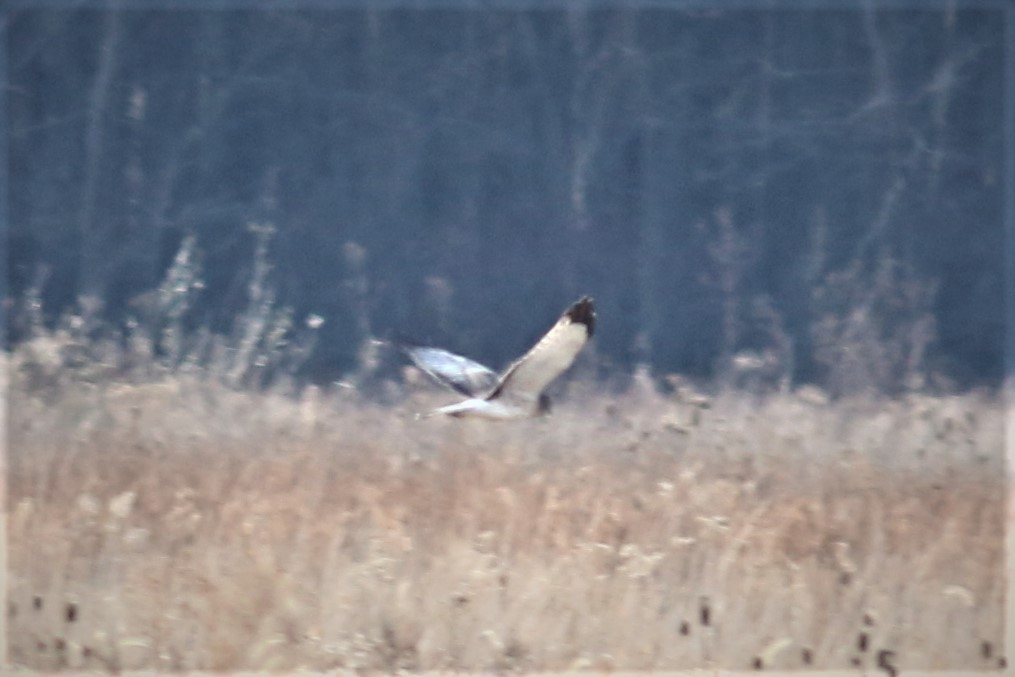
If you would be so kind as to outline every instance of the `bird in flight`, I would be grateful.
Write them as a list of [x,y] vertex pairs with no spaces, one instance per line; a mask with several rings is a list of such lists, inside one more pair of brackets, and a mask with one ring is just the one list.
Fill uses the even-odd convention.
[[441,415],[495,419],[516,419],[543,415],[549,412],[550,402],[544,391],[550,383],[570,367],[579,352],[594,332],[596,317],[592,298],[585,296],[568,308],[553,327],[523,356],[515,361],[500,374],[474,361],[442,349],[427,347],[405,347],[407,354],[418,367],[439,382],[466,396],[464,401],[436,409],[424,416]]

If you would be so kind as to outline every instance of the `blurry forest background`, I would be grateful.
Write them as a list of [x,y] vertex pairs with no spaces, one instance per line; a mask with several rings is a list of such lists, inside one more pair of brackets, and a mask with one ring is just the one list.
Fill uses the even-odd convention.
[[397,9],[174,11],[24,8],[4,13],[9,226],[5,304],[8,346],[65,323],[86,352],[101,344],[148,338],[165,364],[209,360],[218,336],[249,360],[232,371],[244,384],[266,384],[283,370],[323,383],[363,368],[374,336],[437,343],[498,366],[520,353],[578,294],[593,294],[599,306],[598,366],[710,378],[753,364],[774,384],[816,382],[839,394],[871,387],[887,392],[997,384],[1003,375],[1004,10],[958,3],[925,10],[573,9],[562,7],[494,11]]

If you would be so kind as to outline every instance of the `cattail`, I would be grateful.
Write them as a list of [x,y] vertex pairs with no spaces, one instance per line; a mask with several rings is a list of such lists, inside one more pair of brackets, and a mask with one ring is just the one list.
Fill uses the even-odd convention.
[[78,610],[76,604],[72,603],[67,603],[65,610],[65,618],[67,623],[74,623],[77,619]]
[[857,639],[857,647],[858,651],[862,653],[867,651],[868,645],[868,634],[865,632],[860,632]]
[[877,666],[881,669],[888,673],[889,677],[896,677],[897,669],[891,662],[894,658],[895,654],[894,651],[882,649],[877,653]]
[[708,597],[703,596],[700,601],[699,616],[700,622],[702,626],[707,627],[710,625],[711,619],[711,610]]

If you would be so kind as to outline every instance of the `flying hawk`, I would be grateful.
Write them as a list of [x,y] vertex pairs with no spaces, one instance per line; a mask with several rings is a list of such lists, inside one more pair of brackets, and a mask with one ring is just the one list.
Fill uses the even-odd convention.
[[527,353],[513,363],[500,375],[475,361],[438,348],[426,347],[405,347],[406,352],[416,365],[439,382],[459,392],[469,398],[461,402],[436,409],[425,416],[443,414],[458,417],[478,417],[492,419],[514,419],[543,415],[549,412],[550,400],[544,391],[549,384],[570,367],[578,353],[593,334],[596,317],[592,299],[586,296],[582,298],[565,311],[558,321]]

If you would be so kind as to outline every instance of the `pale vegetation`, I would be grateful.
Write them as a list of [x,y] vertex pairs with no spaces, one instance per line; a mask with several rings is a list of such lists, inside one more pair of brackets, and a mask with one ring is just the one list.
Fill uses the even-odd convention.
[[993,668],[1004,660],[1004,413],[1000,398],[990,393],[830,400],[811,388],[760,396],[729,389],[705,400],[662,391],[643,378],[614,390],[577,377],[560,393],[552,419],[509,424],[435,419],[417,422],[414,413],[445,401],[433,390],[389,383],[384,406],[350,388],[240,390],[198,369],[115,378],[67,365],[67,342],[54,334],[38,336],[8,355],[9,659],[14,665],[42,669],[498,669],[874,668],[880,663],[903,669]]

